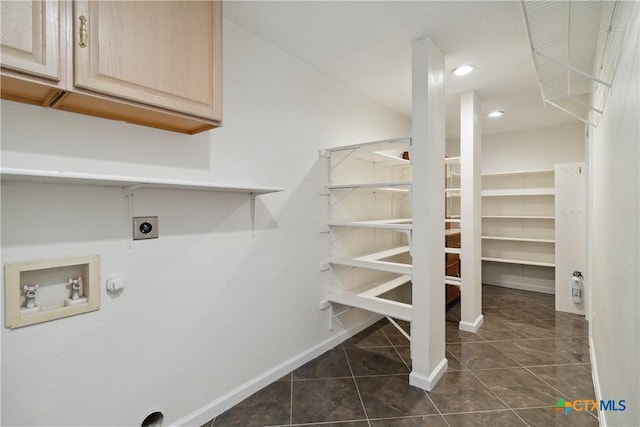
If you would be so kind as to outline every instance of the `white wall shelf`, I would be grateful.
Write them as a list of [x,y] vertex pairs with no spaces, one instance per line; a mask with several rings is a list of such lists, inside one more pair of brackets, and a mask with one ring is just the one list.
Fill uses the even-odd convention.
[[411,138],[407,137],[403,137],[393,139],[369,142],[358,144],[329,148],[320,153],[329,157],[334,153],[343,153],[341,158],[331,167],[337,167],[346,158],[357,159],[375,163],[383,163],[390,166],[398,165],[403,166],[411,165],[410,161],[403,158],[403,153],[410,150]]
[[404,275],[392,279],[373,283],[362,287],[350,290],[341,290],[335,289],[329,294],[328,301],[374,312],[397,319],[412,322],[412,305],[384,298],[380,295],[390,292],[399,287],[411,283],[411,275]]
[[555,192],[554,188],[520,188],[516,189],[506,189],[484,190],[482,192],[482,197],[511,197],[534,196],[553,196]]
[[389,261],[386,259],[400,256],[409,255],[410,251],[409,246],[402,246],[385,250],[353,257],[337,258],[329,258],[328,263],[335,265],[339,265],[364,268],[374,270],[400,274],[406,274],[411,275],[413,265],[394,261]]
[[211,182],[167,179],[123,176],[44,170],[40,170],[9,168],[0,169],[2,181],[8,182],[12,181],[46,183],[79,184],[136,189],[141,188],[166,189],[218,192],[233,192],[248,193],[255,196],[276,192],[284,191],[284,188],[259,186],[250,186]]
[[555,267],[555,263],[549,262],[538,261],[518,259],[505,258],[487,257],[482,256],[482,261],[487,261],[499,263],[512,264],[528,265],[546,267]]
[[524,170],[510,171],[500,172],[484,173],[480,175],[483,177],[498,177],[502,176],[525,175],[549,174],[554,174],[554,169],[540,169],[538,170]]
[[530,215],[482,215],[482,219],[508,219],[529,220],[555,220],[555,216]]
[[492,236],[480,236],[484,240],[489,240],[510,241],[523,242],[544,243],[548,243],[552,244],[556,242],[554,239],[527,238],[519,237],[514,237]]
[[329,222],[328,225],[334,227],[345,227],[368,228],[383,229],[406,232],[412,230],[412,218],[395,218],[393,219],[371,220],[355,221]]
[[392,191],[403,192],[408,193],[412,183],[410,182],[381,182],[377,183],[356,183],[327,185],[328,190],[351,189],[366,189],[378,191]]

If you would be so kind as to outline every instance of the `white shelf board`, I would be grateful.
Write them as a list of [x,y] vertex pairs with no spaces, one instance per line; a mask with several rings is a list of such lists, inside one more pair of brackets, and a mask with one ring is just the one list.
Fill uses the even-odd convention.
[[402,154],[406,151],[408,151],[411,144],[411,137],[401,137],[392,139],[368,142],[344,146],[329,148],[326,151],[330,153],[345,151],[351,151],[347,155],[348,157],[373,162],[377,162],[395,165],[411,165],[410,161],[402,158]]
[[410,181],[404,181],[400,182],[396,181],[396,182],[365,183],[336,184],[331,184],[327,185],[327,189],[331,190],[340,189],[366,189],[382,191],[408,192],[409,188],[413,183]]
[[273,187],[251,186],[199,181],[122,176],[72,172],[8,168],[0,168],[2,181],[74,184],[94,185],[110,187],[133,188],[145,188],[208,191],[213,192],[238,192],[259,195],[283,191],[285,188]]
[[377,151],[384,150],[391,146],[404,145],[409,146],[411,142],[411,137],[399,137],[389,139],[365,142],[348,145],[327,148],[326,150],[330,152],[349,150],[355,148],[365,150],[372,152]]
[[444,249],[445,254],[460,254],[461,252],[461,248],[459,248],[445,247],[445,251]]
[[520,175],[543,174],[551,173],[555,173],[555,169],[541,169],[539,170],[524,170],[508,171],[502,172],[482,173],[481,176],[484,177],[499,176]]
[[551,187],[552,188],[534,188],[512,189],[483,190],[480,194],[484,197],[499,196],[535,196],[539,195],[543,196],[555,194],[555,189]]
[[331,302],[359,308],[401,320],[412,321],[412,305],[379,297],[381,295],[407,283],[411,282],[411,276],[404,275],[390,280],[371,284],[357,289],[349,290],[334,290],[329,294],[328,299]]
[[525,220],[529,219],[534,220],[555,220],[555,216],[545,216],[525,215],[482,215],[482,218],[487,219],[521,219]]
[[447,193],[459,193],[461,190],[461,188],[445,188],[444,192],[445,191]]
[[461,278],[456,276],[445,276],[445,284],[448,285],[460,286],[461,284]]
[[528,242],[541,243],[555,243],[555,239],[550,239],[528,238],[509,237],[495,236],[480,236],[483,240],[487,240],[510,241]]
[[547,267],[555,267],[555,263],[549,262],[538,261],[517,259],[504,258],[490,257],[482,257],[482,261],[488,261],[492,262],[514,264],[527,265]]
[[411,231],[413,224],[412,218],[395,218],[393,219],[370,220],[358,221],[343,221],[329,222],[327,225],[337,227],[352,227],[365,228],[386,229],[396,231]]
[[458,156],[456,157],[445,157],[444,163],[447,164],[458,164],[460,161],[460,157]]
[[403,246],[378,252],[354,257],[342,258],[329,258],[329,264],[357,267],[393,273],[409,275],[412,274],[412,265],[397,262],[383,261],[383,259],[399,255],[406,254],[410,252],[409,246]]

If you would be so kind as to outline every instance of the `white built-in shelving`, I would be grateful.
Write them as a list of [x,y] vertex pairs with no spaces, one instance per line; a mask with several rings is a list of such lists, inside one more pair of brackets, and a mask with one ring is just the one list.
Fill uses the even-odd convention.
[[483,272],[485,283],[508,285],[516,282],[528,289],[546,291],[545,287],[552,291],[552,278],[555,265],[555,186],[553,169],[508,171],[482,174],[482,260],[486,262]]
[[397,319],[412,321],[412,308],[410,302],[397,296],[407,294],[411,283],[412,264],[410,252],[410,239],[413,226],[410,199],[412,184],[411,162],[406,158],[411,144],[410,138],[394,139],[325,149],[320,154],[329,158],[328,173],[329,181],[326,187],[328,191],[330,251],[328,262],[331,267],[332,277],[327,300],[332,303],[363,309]]
[[[326,187],[328,192],[330,255],[328,261],[332,275],[331,283],[327,300],[332,303],[355,307],[397,319],[412,321],[412,311],[410,286],[413,269],[411,253],[413,220],[411,207],[412,179],[411,163],[407,158],[411,148],[410,138],[395,139],[340,147],[323,150],[320,154],[328,158],[328,171],[329,181]],[[448,205],[446,223],[457,229],[460,223],[460,173],[459,158],[446,158],[445,162],[446,184],[444,195]],[[445,276],[444,283],[460,287],[461,279],[455,276]],[[459,255],[461,250],[455,247],[443,248],[444,253]]]

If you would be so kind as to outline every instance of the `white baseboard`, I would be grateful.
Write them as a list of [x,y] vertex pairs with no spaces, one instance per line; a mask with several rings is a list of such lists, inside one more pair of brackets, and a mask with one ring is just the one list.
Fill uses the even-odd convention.
[[482,326],[483,322],[484,319],[482,314],[478,316],[478,318],[473,322],[468,322],[460,321],[459,324],[459,329],[464,331],[473,333],[477,333],[478,329]]
[[344,330],[324,341],[304,351],[234,389],[217,399],[173,423],[176,426],[185,426],[202,425],[245,399],[263,388],[343,342],[347,339],[377,322],[381,317],[377,315],[372,315],[348,330]]
[[[602,401],[602,395],[600,386],[598,377],[599,378],[594,348],[593,341],[590,337],[589,340],[589,351],[590,357],[592,378],[595,396],[596,401]],[[598,411],[598,414],[600,426],[605,427],[607,426],[606,417],[606,411]]]
[[440,379],[446,372],[448,367],[448,362],[445,357],[437,366],[434,370],[428,377],[421,374],[419,374],[414,371],[411,372],[409,376],[409,384],[416,387],[423,389],[430,392]]
[[490,280],[483,279],[483,284],[496,286],[515,289],[550,294],[555,294],[555,289],[544,286],[527,284],[523,283],[502,281],[496,280]]

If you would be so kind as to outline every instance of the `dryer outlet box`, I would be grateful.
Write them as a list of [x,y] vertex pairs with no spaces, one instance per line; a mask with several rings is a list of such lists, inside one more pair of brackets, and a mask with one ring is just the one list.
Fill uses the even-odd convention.
[[150,239],[158,238],[158,216],[148,216],[146,217],[133,217],[133,240]]

